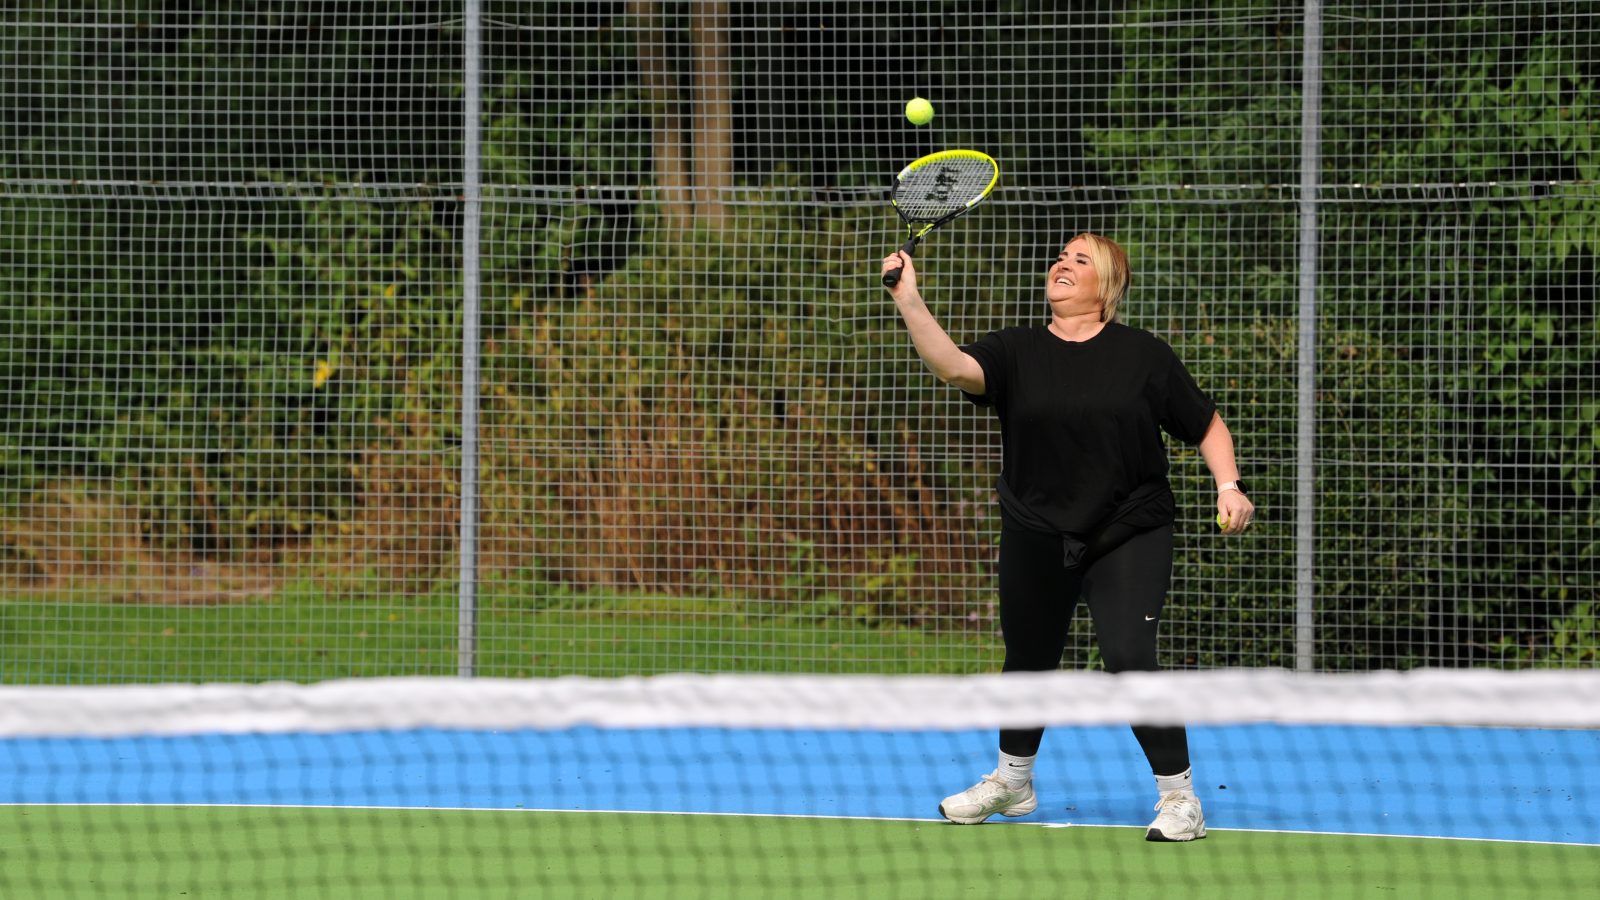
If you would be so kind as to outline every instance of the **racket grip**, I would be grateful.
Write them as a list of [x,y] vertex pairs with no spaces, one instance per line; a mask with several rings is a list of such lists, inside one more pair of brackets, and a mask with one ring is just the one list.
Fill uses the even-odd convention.
[[[905,267],[901,266],[884,273],[881,280],[884,286],[891,289],[899,284]],[[918,242],[917,238],[913,237],[907,240],[900,250],[905,254],[911,256]]]

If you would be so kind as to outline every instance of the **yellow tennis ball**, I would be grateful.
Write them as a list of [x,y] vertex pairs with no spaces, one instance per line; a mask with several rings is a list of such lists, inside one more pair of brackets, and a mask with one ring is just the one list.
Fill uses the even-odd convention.
[[932,121],[934,114],[933,106],[928,100],[921,97],[915,97],[906,103],[905,114],[908,120],[915,125],[920,126],[925,125]]
[[1224,514],[1218,513],[1216,521],[1219,528],[1226,528],[1229,520],[1222,515]]

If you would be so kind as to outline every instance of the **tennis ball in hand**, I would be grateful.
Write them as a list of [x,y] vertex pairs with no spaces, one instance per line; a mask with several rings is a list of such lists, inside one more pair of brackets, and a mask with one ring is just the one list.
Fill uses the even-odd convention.
[[905,115],[912,124],[919,126],[925,125],[932,121],[934,114],[933,106],[928,100],[920,97],[915,97],[906,103]]
[[1216,521],[1219,528],[1226,528],[1229,521],[1221,512],[1217,516]]

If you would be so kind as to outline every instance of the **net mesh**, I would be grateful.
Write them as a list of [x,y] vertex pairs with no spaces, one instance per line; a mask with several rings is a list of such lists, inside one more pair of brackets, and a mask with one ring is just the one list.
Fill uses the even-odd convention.
[[[831,895],[918,896],[994,888],[1123,894],[1159,889],[1231,897],[1393,892],[1401,896],[1579,896],[1600,872],[1591,812],[1599,798],[1589,773],[1599,745],[1592,673],[1431,672],[1306,676],[1266,670],[1118,675],[1080,673],[992,676],[666,676],[626,679],[368,679],[315,684],[0,688],[0,791],[9,864],[0,873],[8,896],[147,896],[154,893],[447,896],[566,894],[637,896]],[[1208,835],[1194,848],[1143,842],[1157,794],[1125,722],[1188,722]],[[1034,773],[1038,810],[1002,825],[958,826],[937,820],[938,803],[994,767],[993,727],[1051,722]]]

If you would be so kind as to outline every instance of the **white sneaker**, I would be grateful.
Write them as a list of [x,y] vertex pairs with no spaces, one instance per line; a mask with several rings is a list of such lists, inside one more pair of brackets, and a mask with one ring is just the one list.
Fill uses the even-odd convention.
[[940,804],[939,811],[949,821],[959,824],[979,824],[997,812],[1008,817],[1017,817],[1029,814],[1037,808],[1037,801],[1031,779],[1020,789],[1011,789],[996,771],[983,776],[979,783],[964,791],[946,798]]
[[1200,801],[1194,795],[1182,792],[1172,792],[1162,796],[1154,808],[1159,812],[1157,816],[1147,829],[1146,840],[1156,842],[1186,842],[1207,837]]

